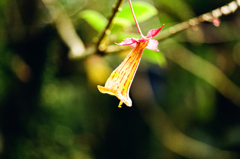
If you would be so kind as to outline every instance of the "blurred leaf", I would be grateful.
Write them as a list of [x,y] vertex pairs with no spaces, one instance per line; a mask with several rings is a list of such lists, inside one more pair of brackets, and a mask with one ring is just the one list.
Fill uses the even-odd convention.
[[[157,9],[148,3],[144,2],[137,1],[139,2],[132,2],[132,3],[136,17],[138,21],[138,22],[142,22],[150,18],[158,13]],[[133,19],[130,7],[127,2],[125,4],[122,8],[122,10],[117,17],[120,18],[128,19],[129,20],[134,24],[134,19]]]
[[159,52],[146,49],[145,49],[143,54],[143,58],[152,63],[157,64],[162,67],[166,67],[167,63],[165,56],[161,53]]
[[165,7],[169,8],[171,12],[175,13],[181,20],[186,20],[194,17],[195,15],[192,9],[191,8],[185,1],[181,0],[176,0],[178,1],[172,0],[162,0],[161,2]]
[[96,31],[100,32],[104,30],[105,26],[106,26],[108,21],[103,15],[98,12],[91,10],[85,10],[79,13],[79,17],[82,18],[87,21],[89,25],[93,27]]
[[[162,12],[159,14],[159,18],[162,22],[166,23],[173,22],[174,21],[172,16],[171,16],[168,14],[164,12]],[[170,26],[172,26],[171,24]]]
[[130,28],[132,24],[130,20],[123,18],[117,18],[117,17],[113,19],[113,24],[111,28],[111,33],[118,33],[124,29],[122,28]]
[[115,19],[114,17],[114,22],[112,22],[116,25],[118,25],[124,27],[130,27],[131,25],[131,21],[125,18],[116,17]]

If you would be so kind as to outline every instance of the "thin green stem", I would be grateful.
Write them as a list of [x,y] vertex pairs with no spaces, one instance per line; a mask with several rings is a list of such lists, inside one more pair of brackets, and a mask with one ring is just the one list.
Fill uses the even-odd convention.
[[139,33],[142,38],[143,36],[143,35],[140,28],[135,15],[132,5],[131,0],[127,0],[129,1],[129,3],[132,13],[133,17],[136,25]]

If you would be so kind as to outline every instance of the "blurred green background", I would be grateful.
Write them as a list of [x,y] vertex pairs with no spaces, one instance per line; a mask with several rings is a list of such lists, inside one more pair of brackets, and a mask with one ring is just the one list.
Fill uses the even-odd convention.
[[[158,37],[160,52],[144,50],[144,54],[131,88],[130,95],[134,105],[130,108],[125,106],[117,108],[119,101],[116,97],[102,94],[97,89],[97,85],[103,85],[112,71],[119,65],[131,48],[127,47],[120,49],[113,42],[119,43],[125,38],[138,37],[136,28],[129,10],[127,0],[123,4],[123,11],[118,14],[111,27],[111,33],[104,38],[101,44],[105,57],[90,50],[92,55],[83,58],[74,56],[81,48],[81,40],[87,49],[93,47],[107,23],[116,0],[0,0],[0,158],[7,159],[154,159],[175,159],[196,158],[223,159],[240,158],[240,28],[240,13],[239,9],[231,11],[235,13],[223,15],[219,18],[221,23],[219,27],[214,26],[212,22],[205,22],[175,34],[172,26],[196,17],[232,2],[228,0],[152,0],[132,1],[144,36],[150,29],[159,28],[162,24],[166,24]],[[172,31],[173,35],[162,40],[161,37]],[[77,51],[71,48],[77,46]]]

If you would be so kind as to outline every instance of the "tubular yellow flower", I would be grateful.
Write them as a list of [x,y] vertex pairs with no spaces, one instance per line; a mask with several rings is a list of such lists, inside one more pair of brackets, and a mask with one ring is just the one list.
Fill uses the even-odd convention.
[[99,85],[97,86],[99,90],[101,93],[105,93],[116,96],[120,101],[119,106],[117,107],[121,108],[122,103],[124,103],[128,106],[130,107],[132,106],[132,102],[130,98],[129,97],[129,90],[133,79],[139,64],[144,49],[146,48],[151,50],[158,51],[157,47],[158,45],[158,41],[151,39],[153,37],[159,33],[163,26],[162,27],[158,29],[154,29],[149,31],[146,37],[143,37],[139,39],[129,38],[125,39],[120,43],[116,45],[126,45],[134,47],[134,48],[127,56],[124,60],[112,73],[108,79],[104,87],[103,87]]
[[129,97],[129,91],[132,81],[134,77],[140,61],[141,59],[142,53],[145,47],[147,47],[149,40],[141,42],[137,42],[136,46],[134,48],[128,55],[124,60],[112,73],[108,79],[104,87],[98,85],[98,88],[101,93],[105,93],[116,96],[120,101],[119,107],[121,107],[122,102],[126,104],[126,105],[130,107],[132,106],[132,102],[130,98]]

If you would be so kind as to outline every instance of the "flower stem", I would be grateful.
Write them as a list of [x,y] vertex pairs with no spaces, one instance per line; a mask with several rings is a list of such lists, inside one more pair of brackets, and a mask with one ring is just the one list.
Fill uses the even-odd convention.
[[129,1],[129,3],[133,17],[136,25],[139,33],[142,38],[143,36],[143,35],[140,28],[135,15],[132,5],[131,0],[127,0]]

